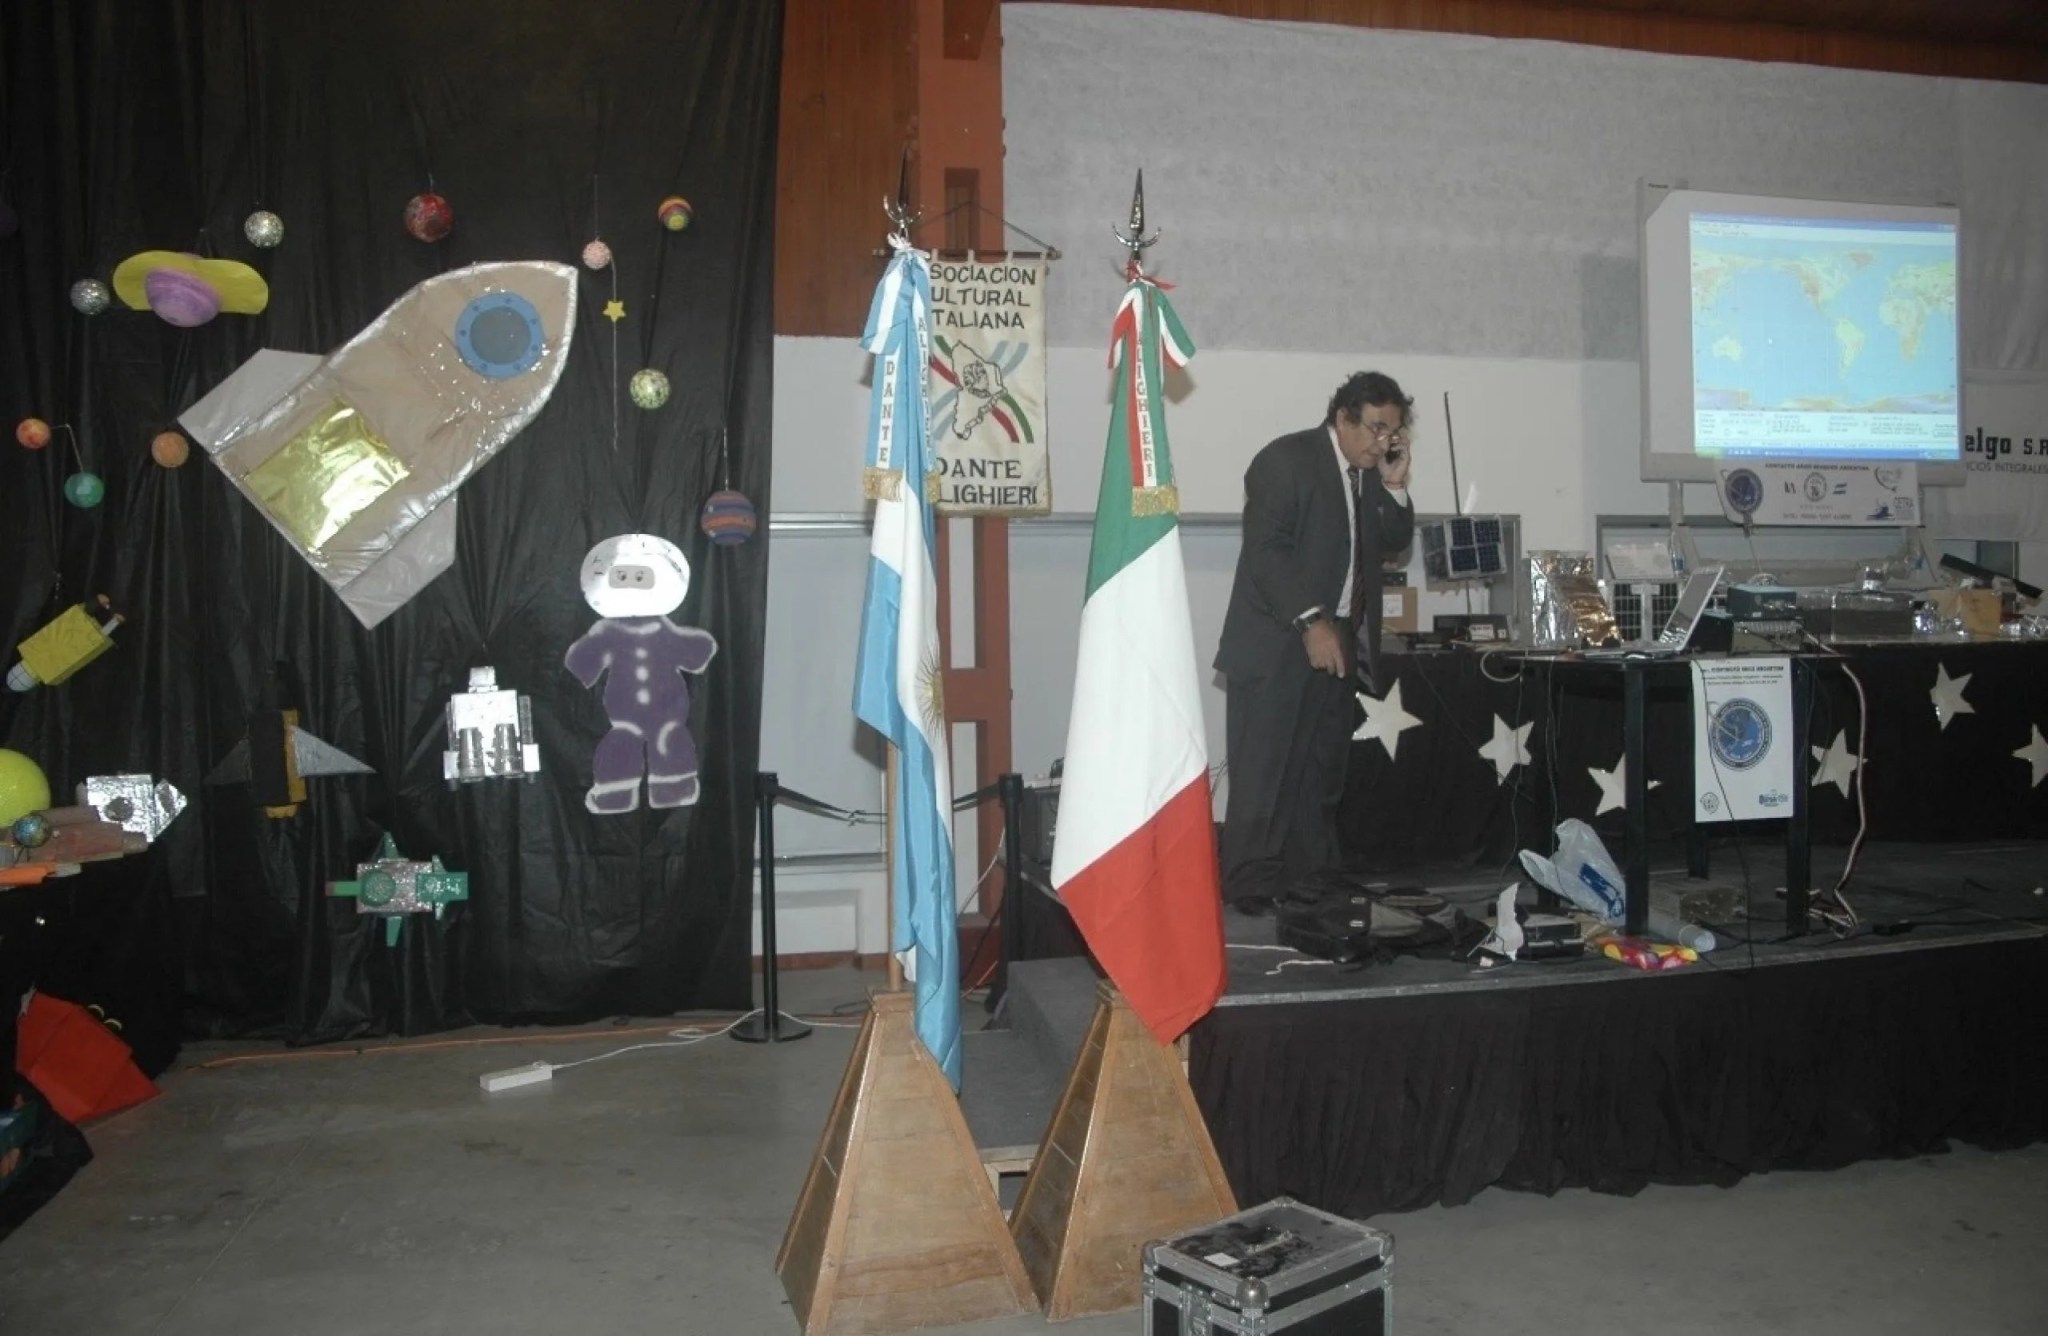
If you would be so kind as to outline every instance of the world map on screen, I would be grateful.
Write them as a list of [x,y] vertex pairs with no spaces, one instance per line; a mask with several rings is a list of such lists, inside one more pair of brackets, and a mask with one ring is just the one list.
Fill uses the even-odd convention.
[[1955,415],[1957,396],[1956,264],[1952,231],[1943,246],[1903,232],[1901,244],[1861,229],[1757,228],[1758,235],[1729,230],[1705,235],[1695,231],[1691,266],[1695,408],[1707,412],[1755,411]]

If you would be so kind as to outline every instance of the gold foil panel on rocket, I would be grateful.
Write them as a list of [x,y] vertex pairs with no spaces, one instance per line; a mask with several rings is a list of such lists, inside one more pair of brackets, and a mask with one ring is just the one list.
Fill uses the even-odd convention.
[[337,532],[411,474],[361,412],[337,399],[244,478],[251,493],[286,532],[307,550],[318,553]]

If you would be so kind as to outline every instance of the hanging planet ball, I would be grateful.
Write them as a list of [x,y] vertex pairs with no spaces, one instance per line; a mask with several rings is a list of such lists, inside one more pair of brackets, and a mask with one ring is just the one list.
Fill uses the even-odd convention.
[[284,226],[280,217],[273,212],[260,210],[250,214],[245,220],[244,233],[250,243],[259,248],[268,249],[277,247],[283,239]]
[[95,316],[107,310],[112,301],[112,295],[108,285],[99,279],[89,278],[76,281],[69,290],[69,300],[76,311],[89,316]]
[[44,773],[34,760],[19,752],[0,748],[0,824],[11,825],[24,816],[48,808],[51,803],[51,791]]
[[612,263],[613,256],[609,246],[601,239],[594,239],[585,246],[581,253],[582,262],[588,268],[595,271],[604,269]]
[[686,230],[691,224],[693,217],[691,206],[683,197],[673,195],[664,198],[658,206],[657,215],[663,227],[672,232],[680,232]]
[[735,490],[723,489],[713,493],[704,506],[700,518],[700,529],[717,546],[735,546],[743,543],[754,534],[757,527],[757,517],[754,505],[746,496]]
[[17,426],[15,433],[16,440],[22,446],[29,449],[41,449],[48,445],[51,438],[51,428],[47,422],[38,418],[30,417],[22,420]]
[[404,213],[405,230],[417,240],[429,243],[439,242],[452,231],[454,220],[453,208],[444,197],[429,191],[414,196],[407,204]]
[[48,819],[39,812],[32,812],[20,817],[11,824],[10,831],[14,842],[23,848],[37,848],[49,842],[52,831]]
[[65,481],[63,489],[66,500],[79,509],[90,509],[100,504],[105,494],[105,484],[99,476],[91,472],[82,471],[71,475]]
[[634,404],[643,409],[655,409],[661,407],[669,399],[670,387],[668,378],[660,370],[644,369],[634,373],[629,383],[629,394]]
[[189,443],[182,433],[175,431],[165,431],[152,438],[150,449],[151,457],[161,467],[172,469],[182,466],[189,458]]

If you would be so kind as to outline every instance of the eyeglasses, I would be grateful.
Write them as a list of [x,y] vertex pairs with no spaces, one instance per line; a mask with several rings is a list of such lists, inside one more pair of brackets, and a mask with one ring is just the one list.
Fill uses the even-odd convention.
[[1370,435],[1376,444],[1407,445],[1411,439],[1411,431],[1407,426],[1393,427],[1378,422],[1360,423]]

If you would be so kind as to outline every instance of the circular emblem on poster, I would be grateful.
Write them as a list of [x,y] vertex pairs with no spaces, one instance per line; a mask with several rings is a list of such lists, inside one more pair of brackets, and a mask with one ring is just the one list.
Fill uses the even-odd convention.
[[1761,505],[1764,492],[1762,480],[1755,471],[1745,468],[1740,468],[1728,473],[1724,483],[1724,496],[1729,510],[1744,516],[1752,515]]
[[1714,713],[1710,727],[1710,746],[1717,761],[1735,770],[1746,770],[1760,762],[1770,749],[1772,730],[1768,714],[1753,701],[1738,697],[1723,703]]

